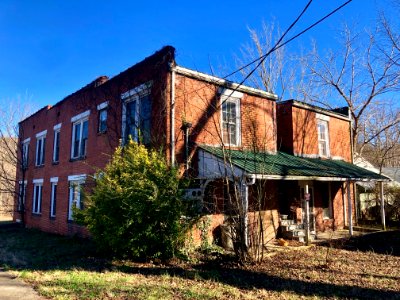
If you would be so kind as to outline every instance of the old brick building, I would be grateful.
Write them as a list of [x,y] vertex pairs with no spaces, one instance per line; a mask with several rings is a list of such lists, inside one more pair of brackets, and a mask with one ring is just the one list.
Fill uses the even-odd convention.
[[[301,199],[305,182],[314,191],[312,208],[324,216],[318,222],[321,230],[326,226],[343,227],[345,218],[344,207],[344,182],[368,179],[380,180],[380,177],[351,165],[350,124],[347,116],[313,107],[294,101],[277,104],[275,95],[181,67],[176,65],[174,48],[167,46],[144,60],[112,78],[101,77],[52,106],[45,107],[20,123],[21,156],[26,165],[26,174],[18,168],[19,183],[15,191],[25,190],[24,197],[16,198],[16,205],[25,200],[25,221],[27,226],[62,234],[86,233],[84,229],[73,222],[72,206],[83,207],[79,186],[88,183],[95,170],[104,167],[116,147],[130,136],[144,144],[163,148],[167,159],[181,168],[182,174],[196,179],[187,195],[199,198],[203,212],[213,215],[211,230],[224,221],[224,212],[227,208],[226,179],[240,185],[240,195],[249,211],[248,218],[262,213],[268,228],[268,234],[275,236],[279,213],[290,211],[295,198]],[[253,205],[256,198],[262,199],[261,206],[257,208]],[[316,172],[318,163],[325,172]],[[14,219],[21,220],[21,214],[16,212]],[[262,191],[255,189],[257,185],[263,187]],[[295,215],[300,223],[302,217]]]

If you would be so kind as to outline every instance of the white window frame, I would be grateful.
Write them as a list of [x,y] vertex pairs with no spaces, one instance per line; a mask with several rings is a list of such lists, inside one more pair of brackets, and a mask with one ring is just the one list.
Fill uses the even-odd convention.
[[[43,179],[34,179],[33,182],[33,194],[32,213],[35,214],[41,214],[42,197],[43,191]],[[38,193],[36,193],[37,187],[38,189]]]
[[[139,125],[140,119],[139,121],[140,113],[140,99],[151,94],[151,89],[153,82],[149,81],[138,86],[122,94],[121,95],[121,99],[123,103],[122,108],[122,144],[125,144],[128,138],[127,133],[126,123],[127,119],[127,105],[128,103],[136,101],[136,108],[135,123]],[[132,140],[137,142],[139,137],[138,136],[138,127],[134,132],[134,136],[132,136]]]
[[22,143],[22,166],[25,168],[27,168],[29,163],[29,150],[30,138],[26,138]]
[[[53,163],[58,163],[59,161],[60,147],[60,140],[61,122],[53,127],[54,132],[53,149],[53,159],[52,157]],[[56,158],[57,146],[57,141],[58,143],[58,159]]]
[[58,177],[52,177],[51,179],[50,177],[51,189],[51,193],[50,212],[50,216],[51,218],[55,218],[56,216],[56,207],[57,197],[57,193]]
[[[107,131],[107,127],[108,109],[108,101],[102,103],[98,105],[97,104],[98,116],[98,133],[104,133]],[[101,121],[101,116],[102,112],[105,112],[105,127],[103,130],[101,127],[102,122]]]
[[[90,110],[88,110],[71,118],[72,126],[71,150],[71,159],[77,159],[85,157],[87,153],[87,149],[86,148],[84,149],[84,153],[80,153],[81,151],[83,131],[83,123],[87,121],[88,123],[89,121]],[[74,149],[75,133],[77,124],[80,124],[80,128],[81,128],[80,132],[79,141],[78,152],[75,156]],[[89,122],[88,124],[88,138],[89,136]]]
[[[221,104],[221,131],[222,143],[227,146],[234,146],[236,147],[241,145],[241,108],[240,110],[241,101],[243,97],[243,93],[223,88],[220,88],[219,91]],[[225,103],[234,103],[236,111],[236,121],[235,119],[236,130],[235,135],[236,143],[225,142],[224,131],[224,125],[225,123],[223,115],[223,109]]]
[[[317,125],[318,145],[318,153],[320,157],[330,157],[330,150],[329,131],[329,117],[325,118],[319,118],[317,116]],[[320,143],[325,143],[326,153],[324,154],[320,145]],[[321,139],[321,126],[325,127],[324,128],[324,133],[325,139]]]
[[[37,134],[36,135],[36,149],[35,166],[43,166],[45,162],[45,149],[47,130],[45,130]],[[40,140],[41,147],[40,151],[39,149],[39,142]]]
[[68,221],[73,221],[73,207],[76,207],[80,209],[82,208],[81,189],[82,185],[85,183],[86,179],[86,174],[82,174],[80,175],[74,175],[68,176],[69,188],[69,195],[68,216]]

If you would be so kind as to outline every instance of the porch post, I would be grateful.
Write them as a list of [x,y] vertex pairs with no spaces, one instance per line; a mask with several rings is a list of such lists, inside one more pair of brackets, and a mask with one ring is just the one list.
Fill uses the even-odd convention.
[[383,181],[381,181],[379,182],[380,188],[380,192],[381,210],[381,217],[383,230],[386,230],[385,210],[384,193]]
[[348,220],[349,232],[350,236],[353,236],[353,227],[352,210],[351,192],[350,189],[350,180],[347,180],[347,189],[348,207]]
[[305,186],[305,211],[306,231],[305,235],[306,241],[306,245],[309,245],[310,239],[310,232],[309,215],[309,187],[307,183]]
[[243,207],[244,213],[244,226],[245,242],[245,246],[248,247],[248,186],[245,182],[242,186],[244,191]]

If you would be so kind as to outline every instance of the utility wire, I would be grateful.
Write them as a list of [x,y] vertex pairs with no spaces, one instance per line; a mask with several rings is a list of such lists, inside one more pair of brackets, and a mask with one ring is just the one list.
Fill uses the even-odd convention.
[[[279,49],[305,33],[325,20],[351,2],[352,2],[352,0],[348,0],[348,1],[344,3],[340,6],[335,9],[328,14],[297,34],[288,40],[283,43],[279,45],[279,43],[282,39],[281,37],[277,44],[276,42],[274,47],[270,49],[267,53],[261,56],[231,73],[222,78],[225,79],[248,67],[256,62],[260,60],[264,61],[271,53]],[[261,62],[251,71],[239,85],[239,86],[243,84],[254,72],[261,64],[263,62]],[[286,31],[285,33],[282,37],[287,33]],[[289,27],[290,28],[293,26]]]

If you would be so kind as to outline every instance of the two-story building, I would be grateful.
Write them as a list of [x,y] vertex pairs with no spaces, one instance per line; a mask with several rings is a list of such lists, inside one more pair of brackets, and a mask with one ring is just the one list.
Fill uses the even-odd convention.
[[[180,167],[182,174],[195,180],[187,195],[199,199],[201,212],[212,216],[211,230],[217,227],[226,219],[226,212],[234,210],[232,194],[245,210],[245,218],[252,219],[263,220],[269,236],[275,237],[279,223],[279,214],[293,214],[298,222],[302,222],[304,194],[310,199],[311,214],[315,216],[318,229],[344,227],[346,218],[346,202],[351,212],[354,195],[350,188],[355,180],[383,180],[383,177],[352,165],[350,137],[350,121],[347,115],[314,107],[295,101],[276,103],[276,95],[175,65],[175,48],[167,46],[113,78],[101,77],[52,106],[47,106],[19,123],[21,144],[19,156],[22,162],[17,171],[19,182],[15,191],[24,191],[16,201],[16,208],[24,208],[23,218],[26,225],[50,232],[65,234],[86,234],[85,229],[74,223],[72,207],[84,208],[80,186],[88,184],[95,171],[104,167],[116,147],[129,137],[146,145],[162,148],[169,162]],[[20,209],[14,216],[17,221],[22,219]]]

